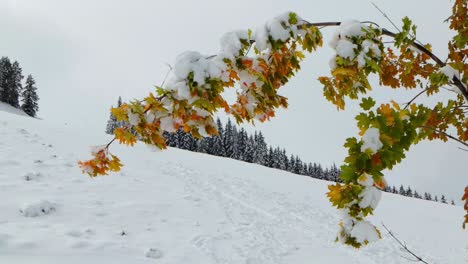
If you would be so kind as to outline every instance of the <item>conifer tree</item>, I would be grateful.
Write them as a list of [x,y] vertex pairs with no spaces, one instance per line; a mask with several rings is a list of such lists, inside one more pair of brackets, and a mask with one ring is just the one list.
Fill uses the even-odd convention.
[[253,162],[258,164],[265,165],[265,161],[268,150],[268,148],[263,135],[261,132],[259,132],[254,134],[254,145],[255,143],[254,152],[254,160]]
[[399,189],[399,192],[397,192],[401,195],[404,195],[405,197],[406,193],[406,192],[402,184]]
[[247,139],[245,149],[244,157],[244,161],[251,163],[255,162],[254,161],[254,154],[255,150],[254,148],[255,142],[252,136],[248,136],[247,138],[247,134],[245,135]]
[[289,171],[293,173],[295,173],[296,164],[296,160],[295,156],[291,154],[290,158],[289,159]]
[[405,195],[409,197],[413,197],[413,193],[412,189],[408,186],[407,191],[406,189],[406,194]]
[[446,205],[447,201],[445,195],[442,195],[440,201],[441,203],[445,203]]
[[10,59],[7,57],[2,57],[0,60],[0,68],[2,72],[2,76],[0,86],[0,101],[4,102],[14,107],[19,108],[19,95],[22,89],[21,80],[23,79],[22,70],[20,67],[18,62],[11,63]]
[[[116,117],[111,112],[106,126],[106,133],[109,134],[114,134],[114,130],[117,128],[125,126],[123,121],[118,121]],[[119,96],[117,104],[117,107],[119,107],[122,105],[122,101],[120,96]]]
[[214,142],[213,146],[215,150],[217,156],[225,157],[226,155],[224,140],[225,136],[225,130],[223,127],[221,120],[218,117],[216,121],[216,122],[218,130],[218,135],[214,137]]
[[271,146],[268,148],[268,152],[266,162],[266,166],[271,167],[269,168],[273,168],[274,160],[274,152],[272,147]]
[[234,128],[230,119],[229,118],[224,131],[223,143],[225,155],[225,157],[233,157],[233,156],[234,150],[233,152],[234,143],[235,139]]
[[35,80],[33,79],[32,75],[28,75],[25,86],[22,92],[22,102],[21,109],[30,116],[35,117],[37,112],[39,108],[38,103],[39,98],[36,91],[37,91]]
[[234,158],[238,160],[245,161],[246,159],[246,153],[248,141],[247,134],[244,128],[241,128],[239,132],[237,133],[235,141],[234,150]]

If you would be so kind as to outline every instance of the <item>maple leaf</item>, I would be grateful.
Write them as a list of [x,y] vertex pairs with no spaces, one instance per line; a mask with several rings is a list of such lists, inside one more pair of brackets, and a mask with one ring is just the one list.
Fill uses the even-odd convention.
[[386,124],[387,126],[391,126],[394,124],[395,120],[394,116],[393,115],[393,110],[390,106],[389,104],[382,104],[379,109],[380,113],[385,116],[386,120]]
[[334,184],[336,185],[330,185],[328,186],[329,192],[327,192],[327,197],[328,195],[329,199],[333,204],[333,205],[338,206],[340,203],[342,199],[341,191],[342,185],[338,183]]

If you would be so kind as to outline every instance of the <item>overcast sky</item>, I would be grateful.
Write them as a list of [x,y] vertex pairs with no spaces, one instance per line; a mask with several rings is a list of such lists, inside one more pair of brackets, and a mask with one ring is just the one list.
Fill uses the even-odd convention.
[[[345,19],[372,20],[392,30],[391,26],[368,1],[262,1],[238,0],[234,1],[208,0],[187,1],[103,0],[0,0],[0,56],[8,56],[22,65],[24,73],[34,75],[39,89],[41,118],[93,130],[102,134],[109,115],[108,109],[121,95],[124,100],[143,97],[153,89],[153,85],[161,83],[168,69],[167,64],[172,64],[177,54],[187,50],[194,50],[213,55],[218,49],[219,38],[224,32],[237,29],[254,28],[274,16],[286,11],[295,11],[302,17],[310,21],[339,21]],[[320,84],[317,77],[328,73],[328,61],[333,51],[325,45],[320,51],[310,55],[303,64],[303,70],[280,92],[289,98],[290,107],[286,110],[280,110],[274,120],[256,127],[265,134],[268,143],[285,147],[288,152],[297,154],[305,161],[319,162],[326,166],[334,162],[340,165],[347,152],[342,146],[346,137],[356,136],[356,127],[353,118],[357,110],[352,104],[346,112],[339,112],[323,98]],[[459,150],[456,144],[443,144],[431,142],[418,145],[408,153],[408,158],[391,172],[387,172],[387,180],[392,184],[410,185],[419,190],[447,194],[449,198],[458,199],[468,181],[466,175],[467,153]],[[398,25],[401,17],[408,16],[418,25],[418,40],[433,44],[435,53],[445,59],[447,38],[451,35],[446,25],[441,22],[450,15],[450,4],[446,1],[435,0],[417,1],[382,1],[375,1]],[[375,86],[375,94],[381,103],[389,100],[389,96],[394,96],[399,103],[407,102],[417,91],[393,91]],[[324,29],[325,37],[329,36],[333,29]]]

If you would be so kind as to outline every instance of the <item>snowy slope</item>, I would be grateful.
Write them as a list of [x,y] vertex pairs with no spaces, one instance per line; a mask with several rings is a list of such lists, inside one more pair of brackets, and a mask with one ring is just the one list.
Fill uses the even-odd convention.
[[4,112],[17,115],[24,116],[29,116],[26,113],[21,110],[14,107],[5,103],[1,102],[0,103],[0,112]]
[[[139,145],[134,148],[116,146],[111,150],[119,155],[126,166],[122,172],[106,177],[91,179],[81,173],[76,166],[77,159],[89,158],[87,146],[106,142],[109,138],[100,131],[79,131],[67,125],[15,115],[0,110],[0,263],[196,263],[263,264],[286,263],[412,263],[402,257],[409,257],[384,233],[384,239],[359,251],[334,243],[338,215],[325,198],[327,182],[312,179],[247,163],[174,149],[161,152],[152,152],[144,146]],[[388,194],[384,194],[373,221],[378,224],[383,221],[413,250],[430,263],[463,263],[468,261],[468,234],[460,228],[463,208]],[[32,214],[40,214],[35,217],[25,217]]]

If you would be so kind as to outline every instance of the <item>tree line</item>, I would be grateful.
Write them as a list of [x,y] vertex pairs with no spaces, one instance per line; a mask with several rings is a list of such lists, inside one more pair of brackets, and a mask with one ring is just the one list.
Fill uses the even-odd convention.
[[17,61],[11,62],[8,57],[2,57],[0,60],[0,101],[22,110],[30,116],[35,117],[37,112],[39,109],[38,102],[39,98],[37,94],[37,90],[36,83],[32,75],[28,75],[24,84],[22,82],[24,78],[22,71],[22,69]]
[[[341,172],[339,168],[334,163],[329,167],[325,167],[318,163],[314,162],[305,162],[297,155],[288,155],[284,148],[269,146],[265,141],[265,139],[261,131],[255,131],[253,135],[249,135],[245,129],[237,127],[229,118],[224,126],[219,118],[216,121],[219,135],[197,139],[193,137],[190,133],[185,132],[182,128],[173,133],[163,132],[168,146],[177,148],[216,156],[229,158],[256,164],[318,179],[336,182],[342,182],[339,176]],[[434,196],[427,192],[421,195],[410,187],[405,188],[402,184],[399,188],[392,186],[386,186],[383,191],[410,197],[444,203],[448,203],[444,194],[439,199],[437,195]],[[118,121],[111,113],[106,128],[106,134],[113,134],[114,129],[128,125],[124,122]],[[120,96],[116,106],[120,108],[122,101]],[[450,204],[454,205],[453,199]]]

